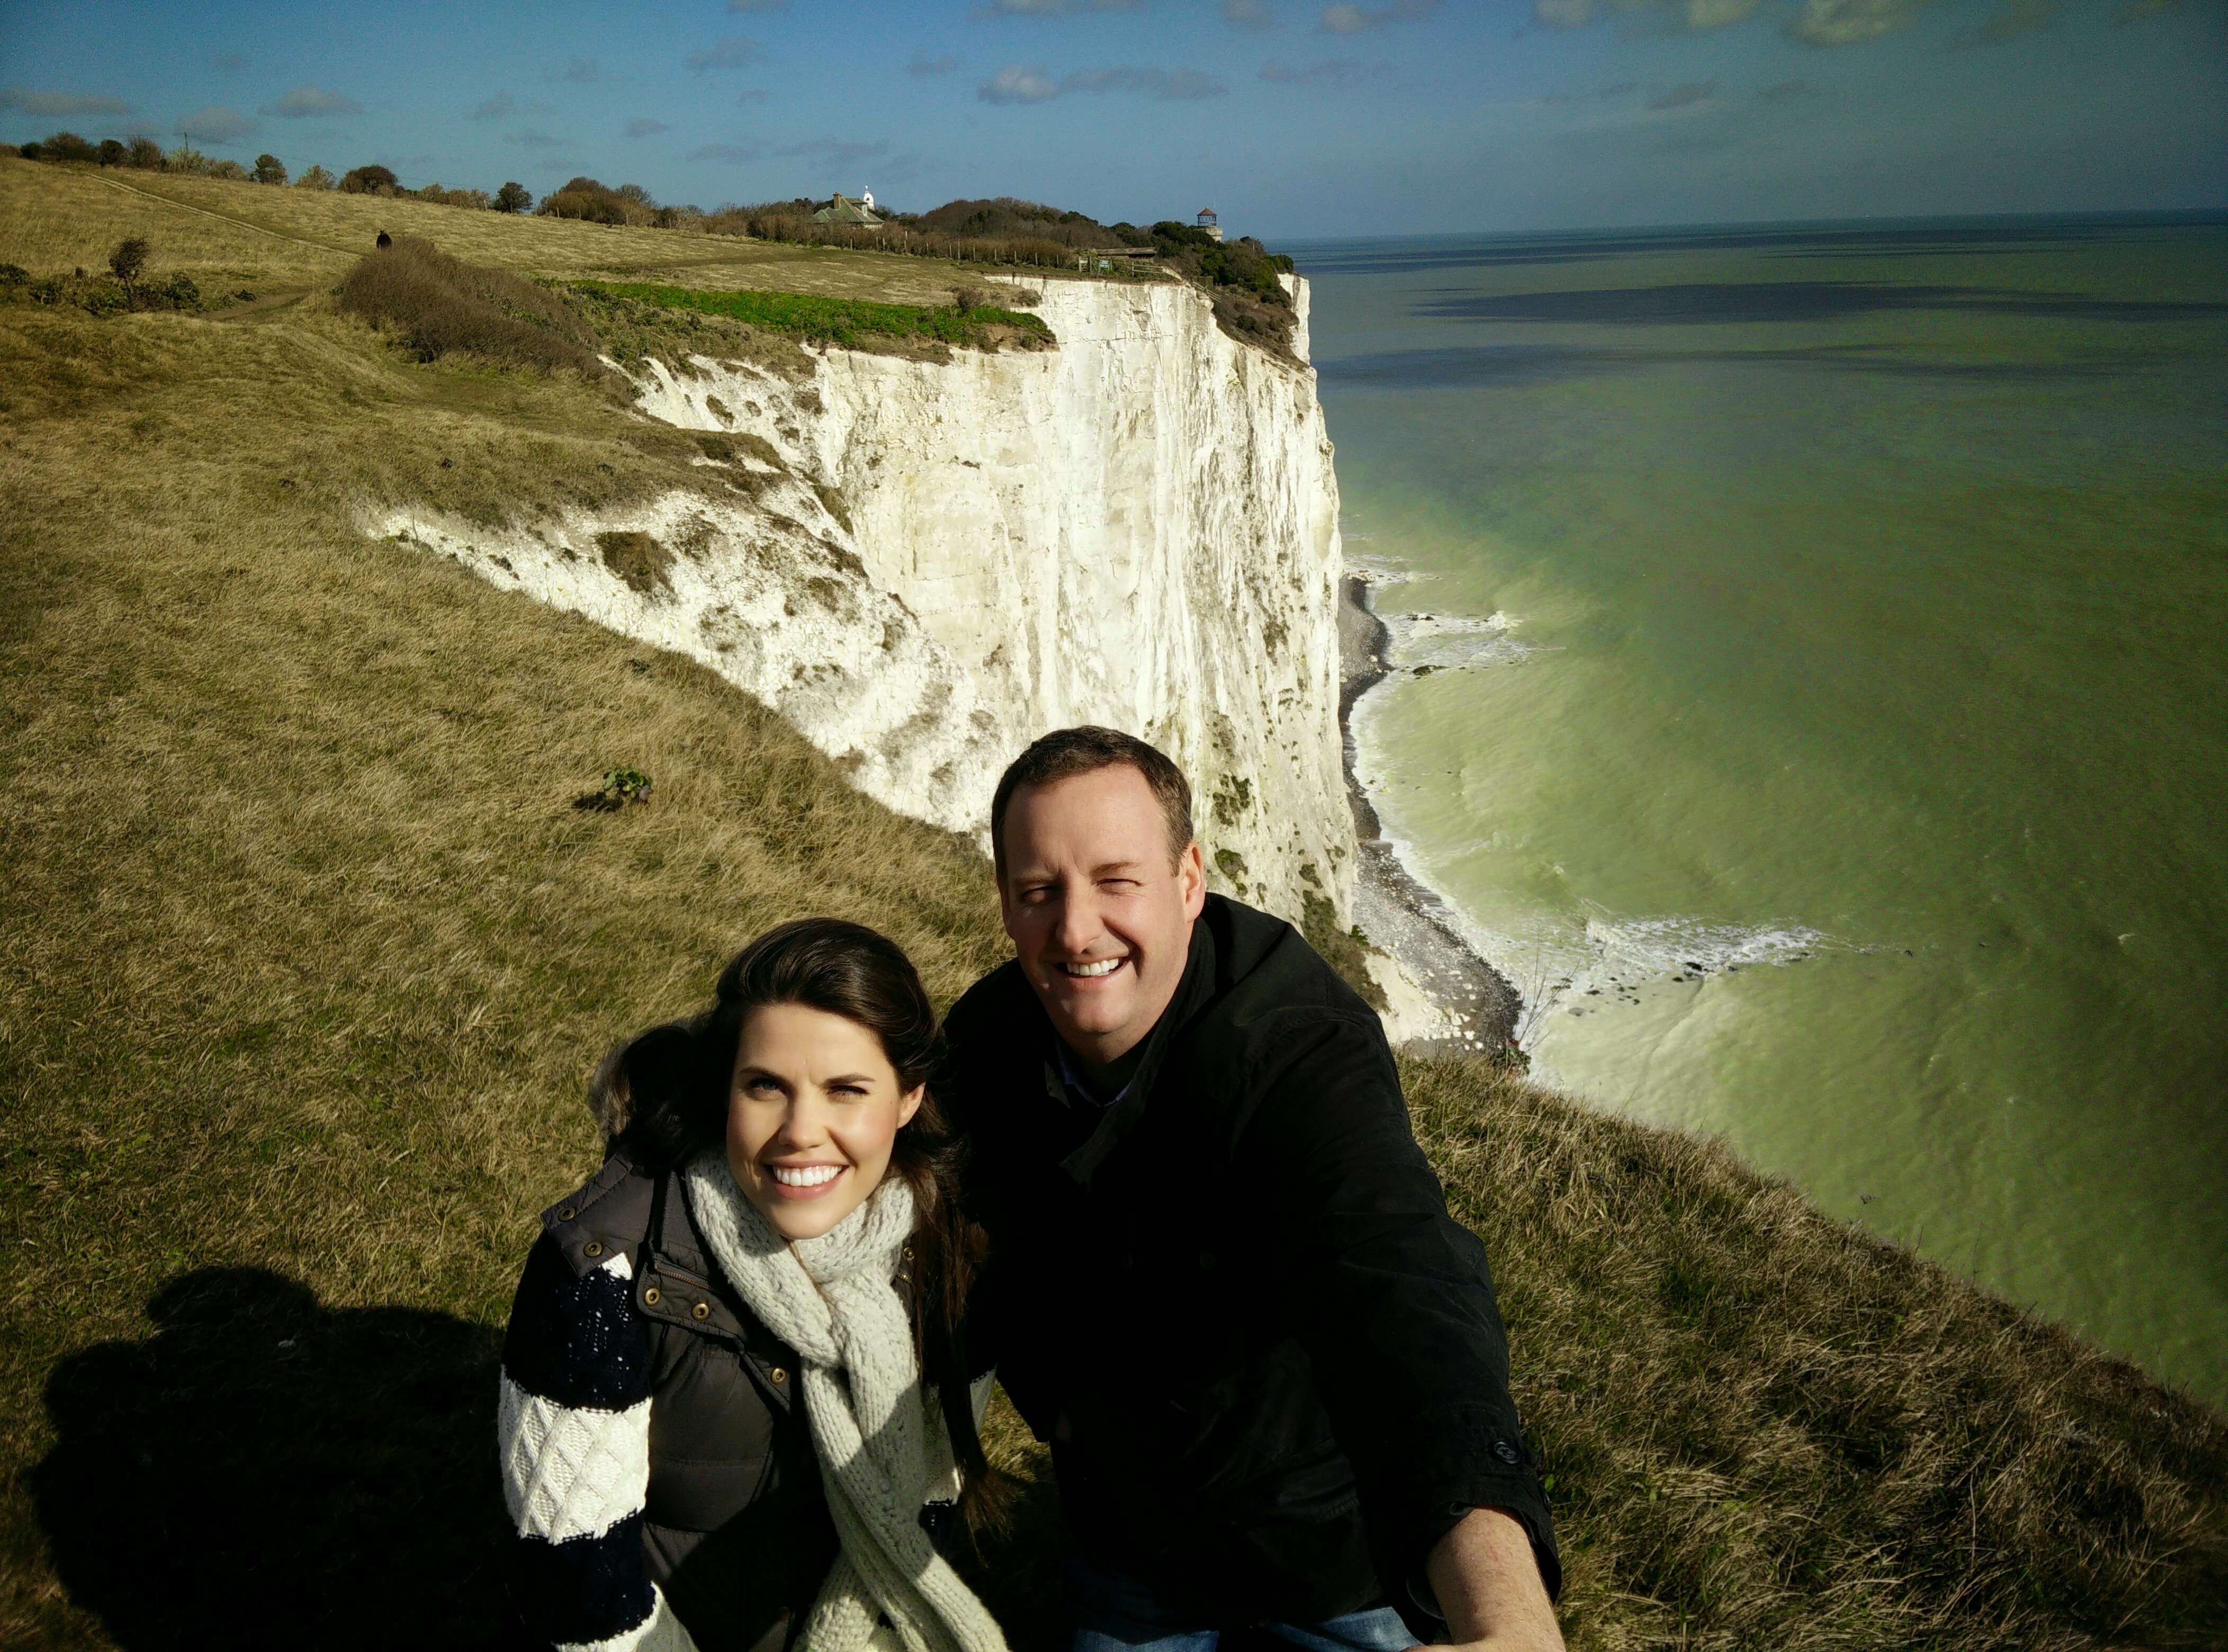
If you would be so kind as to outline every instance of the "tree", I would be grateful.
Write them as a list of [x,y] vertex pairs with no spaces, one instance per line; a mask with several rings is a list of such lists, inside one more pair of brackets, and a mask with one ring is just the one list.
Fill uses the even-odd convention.
[[296,182],[296,187],[320,190],[330,190],[336,189],[337,182],[332,174],[320,164],[311,164]]
[[114,138],[103,139],[99,147],[98,160],[102,166],[111,166],[123,163],[125,159],[127,153],[125,144]]
[[267,152],[258,156],[251,175],[253,181],[262,184],[285,185],[289,179],[288,170],[276,157]]
[[99,152],[95,146],[79,135],[66,131],[52,134],[41,146],[43,157],[48,160],[92,162],[99,160]]
[[109,266],[115,277],[128,287],[133,284],[144,269],[151,249],[148,241],[143,238],[132,237],[121,240],[110,254]]
[[142,135],[134,135],[128,141],[127,165],[142,170],[159,170],[163,161],[163,153],[158,144],[150,138]]
[[339,187],[343,192],[354,194],[375,194],[383,189],[390,192],[395,189],[399,181],[393,170],[382,165],[370,164],[353,169],[343,176]]
[[43,150],[42,145],[35,141],[22,144],[17,151],[22,159],[35,161],[43,158]]
[[494,204],[496,210],[507,213],[522,213],[529,210],[534,197],[522,184],[515,181],[506,181],[494,196]]

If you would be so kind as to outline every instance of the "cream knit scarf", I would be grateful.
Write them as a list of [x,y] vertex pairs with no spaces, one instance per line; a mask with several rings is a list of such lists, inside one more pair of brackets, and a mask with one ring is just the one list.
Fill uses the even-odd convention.
[[685,1179],[691,1211],[724,1273],[765,1324],[800,1356],[801,1395],[842,1549],[808,1617],[799,1652],[1007,1652],[998,1623],[933,1547],[918,1517],[937,1480],[950,1480],[951,1453],[938,1411],[923,1386],[907,1309],[893,1281],[917,1218],[912,1190],[901,1176],[888,1175],[866,1201],[824,1236],[792,1244],[783,1239],[738,1188],[722,1153],[708,1149],[688,1166]]

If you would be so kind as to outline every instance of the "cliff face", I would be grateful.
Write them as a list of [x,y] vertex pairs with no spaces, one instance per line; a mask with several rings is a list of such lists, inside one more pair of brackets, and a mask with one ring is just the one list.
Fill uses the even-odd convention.
[[[682,494],[611,519],[580,516],[506,535],[396,509],[378,528],[456,557],[488,578],[710,665],[778,711],[880,802],[952,829],[981,832],[999,768],[1045,729],[1092,720],[1141,733],[1171,752],[1193,779],[1213,885],[1296,920],[1315,894],[1349,921],[1355,855],[1337,724],[1338,495],[1313,374],[1238,344],[1218,330],[1206,299],[1181,285],[1053,282],[1039,305],[1059,348],[1030,354],[957,353],[945,364],[828,349],[801,384],[740,364],[695,360],[685,375],[650,368],[639,405],[649,416],[730,439],[729,503]],[[1307,349],[1305,283],[1294,281],[1300,353]]]

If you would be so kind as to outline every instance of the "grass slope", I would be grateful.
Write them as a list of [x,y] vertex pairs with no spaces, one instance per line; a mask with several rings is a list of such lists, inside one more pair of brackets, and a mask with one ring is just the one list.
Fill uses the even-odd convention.
[[[597,1143],[579,1097],[588,1066],[613,1037],[699,1001],[725,952],[765,924],[807,911],[855,916],[895,935],[945,1000],[1003,954],[984,868],[966,845],[869,804],[789,731],[711,676],[361,535],[360,501],[407,497],[491,522],[693,485],[692,441],[644,425],[578,380],[413,361],[330,304],[336,259],[305,298],[228,317],[0,308],[0,1380],[18,1400],[0,1415],[0,1644],[124,1649],[500,1644],[493,1429],[495,1342],[536,1209],[593,1167]],[[1617,1122],[1469,1063],[1407,1068],[1418,1131],[1495,1254],[1527,1417],[1554,1475],[1570,1577],[1564,1619],[1578,1647],[2092,1647],[2220,1642],[2228,1438],[2196,1404],[1914,1258],[1832,1223],[1709,1146]],[[0,258],[50,270],[56,243],[106,249],[150,208],[58,170],[0,162]],[[1019,1522],[976,1572],[1024,1648],[1046,1643],[1058,1541],[1042,1460],[1007,1415],[996,1449],[1028,1483]],[[157,262],[225,267],[259,289],[311,255],[214,219],[161,232]],[[655,778],[650,802],[601,813],[570,806],[615,767]],[[535,221],[519,231],[597,240],[623,232]]]
[[964,344],[983,340],[992,329],[1048,336],[1049,330],[1040,317],[976,303],[963,311],[951,306],[904,305],[810,295],[749,291],[705,291],[653,284],[585,282],[579,289],[607,299],[628,300],[664,310],[690,311],[846,345],[875,336]]

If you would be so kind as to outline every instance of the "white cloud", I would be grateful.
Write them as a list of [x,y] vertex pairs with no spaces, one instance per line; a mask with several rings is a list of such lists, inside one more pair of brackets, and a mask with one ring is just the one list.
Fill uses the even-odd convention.
[[512,95],[506,92],[495,94],[468,112],[465,118],[470,120],[481,121],[504,118],[514,112],[515,103]]
[[1997,44],[2026,33],[2050,27],[2056,20],[2058,10],[2056,0],[2004,0],[1994,15],[1974,28],[1954,34],[1948,43],[1954,48],[1967,48]]
[[1800,9],[1785,27],[1792,37],[1821,48],[1864,43],[1912,24],[1929,0],[1803,0]]
[[1542,26],[1560,29],[1579,29],[1613,16],[1645,15],[1674,31],[1704,33],[1736,24],[1756,14],[1765,0],[1534,0],[1534,16]]
[[0,110],[17,110],[39,117],[61,117],[93,114],[125,115],[133,112],[133,106],[121,99],[99,94],[75,94],[11,87],[0,90]]
[[976,6],[974,15],[981,18],[1005,16],[1056,16],[1072,15],[1080,11],[1104,12],[1136,10],[1143,0],[987,0]]
[[226,106],[208,106],[180,119],[176,129],[182,138],[224,145],[260,132],[260,123]]
[[1335,34],[1355,34],[1403,22],[1418,21],[1433,15],[1439,8],[1440,0],[1391,0],[1391,3],[1374,7],[1348,3],[1330,5],[1323,10],[1318,26],[1319,32]]
[[708,70],[746,67],[755,61],[759,48],[758,42],[744,36],[730,36],[688,54],[685,61],[691,69],[700,73]]
[[1054,82],[1040,66],[1008,65],[978,86],[978,99],[996,105],[1019,105],[1040,103],[1078,93],[1133,92],[1162,101],[1195,101],[1225,95],[1226,84],[1197,69],[1119,66],[1073,71]]
[[1032,104],[1049,100],[1060,95],[1061,87],[1048,77],[1040,67],[1010,65],[1001,68],[977,89],[979,100],[998,105]]
[[1386,78],[1391,72],[1390,65],[1364,63],[1345,59],[1326,59],[1306,66],[1287,67],[1271,61],[1264,64],[1258,75],[1261,80],[1277,84],[1291,85],[1313,84],[1348,86]]
[[778,147],[772,152],[778,157],[787,158],[811,158],[834,164],[842,164],[859,160],[884,157],[889,153],[890,144],[887,139],[869,142],[837,140],[830,138]]
[[362,106],[344,95],[307,84],[295,87],[273,103],[263,106],[258,112],[292,119],[329,115],[362,113]]

